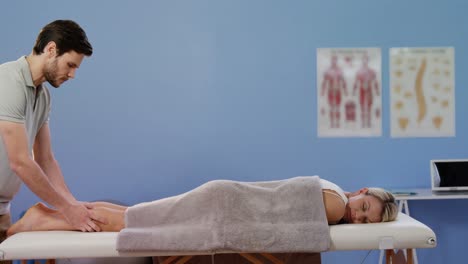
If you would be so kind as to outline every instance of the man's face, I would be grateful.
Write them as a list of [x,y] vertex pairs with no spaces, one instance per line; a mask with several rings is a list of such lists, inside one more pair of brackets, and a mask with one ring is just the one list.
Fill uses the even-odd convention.
[[49,60],[46,65],[44,72],[45,80],[50,83],[53,87],[57,88],[63,83],[69,79],[75,77],[76,69],[78,69],[84,57],[84,54],[80,54],[74,51],[69,52],[65,53],[58,57],[54,57]]

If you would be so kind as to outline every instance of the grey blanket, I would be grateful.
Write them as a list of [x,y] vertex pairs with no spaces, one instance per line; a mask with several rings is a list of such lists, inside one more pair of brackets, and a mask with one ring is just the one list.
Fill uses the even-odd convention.
[[211,181],[184,194],[155,201],[136,205],[128,208],[125,218],[126,226],[118,235],[117,244],[117,251],[154,251],[215,253],[232,252],[321,252],[329,249],[330,235],[318,176],[306,176],[277,181],[259,182],[239,182],[224,180]]

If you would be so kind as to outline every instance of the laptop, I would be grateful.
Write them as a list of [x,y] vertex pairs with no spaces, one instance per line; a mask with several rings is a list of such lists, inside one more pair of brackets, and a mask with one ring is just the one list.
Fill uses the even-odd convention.
[[450,193],[451,191],[460,192],[468,192],[468,159],[448,159],[444,160],[430,160],[431,187],[433,192],[446,192]]

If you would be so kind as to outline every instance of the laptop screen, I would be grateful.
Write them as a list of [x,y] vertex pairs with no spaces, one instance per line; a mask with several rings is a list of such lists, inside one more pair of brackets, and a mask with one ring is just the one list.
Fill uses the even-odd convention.
[[433,160],[431,166],[433,166],[431,173],[432,172],[433,189],[438,190],[468,190],[468,160]]

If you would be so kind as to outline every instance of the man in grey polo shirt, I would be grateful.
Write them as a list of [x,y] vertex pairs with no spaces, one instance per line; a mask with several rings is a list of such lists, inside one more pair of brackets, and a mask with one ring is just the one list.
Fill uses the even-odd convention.
[[92,48],[83,29],[73,21],[67,20],[57,20],[45,26],[38,35],[33,51],[30,55],[22,57],[17,60],[0,65],[0,134],[1,138],[0,143],[0,242],[5,238],[5,232],[10,225],[10,202],[19,189],[23,181],[37,196],[60,211],[71,225],[82,231],[101,231],[96,222],[105,223],[105,219],[101,219],[92,212],[92,206],[88,203],[77,201],[66,186],[61,170],[52,152],[48,121],[50,106],[50,94],[45,84],[46,80],[53,87],[57,88],[68,79],[75,77],[75,73],[85,56],[92,56]]

